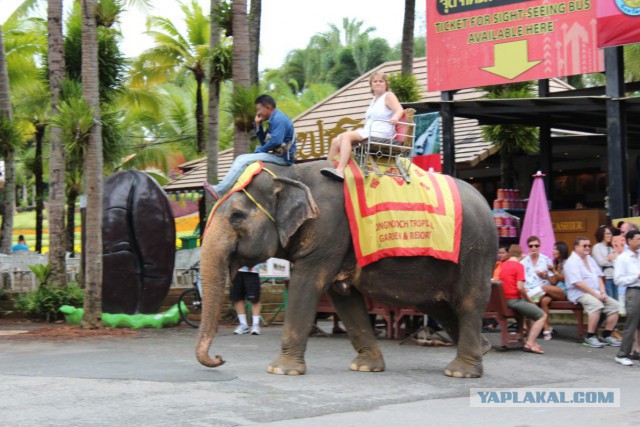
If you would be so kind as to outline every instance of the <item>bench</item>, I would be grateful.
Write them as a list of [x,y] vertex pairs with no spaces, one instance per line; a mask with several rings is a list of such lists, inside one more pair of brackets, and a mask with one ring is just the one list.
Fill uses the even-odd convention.
[[[416,312],[414,307],[397,307],[377,301],[365,296],[364,300],[368,313],[383,316],[386,326],[386,338],[400,338],[400,322],[404,316],[411,314],[417,314],[421,316],[423,313]],[[323,293],[318,304],[317,313],[328,313],[335,314],[336,312],[327,295]]]
[[[484,319],[495,319],[500,326],[501,342],[501,347],[521,347],[524,343],[524,336],[523,331],[524,325],[523,316],[515,312],[507,306],[501,281],[492,280],[490,300],[484,315]],[[576,316],[578,337],[582,340],[584,333],[584,319],[582,306],[569,301],[552,301],[550,305],[550,311],[571,311]],[[507,319],[516,319],[518,326],[516,331],[509,331],[507,323]]]

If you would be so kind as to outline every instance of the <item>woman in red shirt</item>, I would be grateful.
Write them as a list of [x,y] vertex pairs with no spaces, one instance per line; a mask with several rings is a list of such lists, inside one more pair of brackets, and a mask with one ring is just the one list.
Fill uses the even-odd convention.
[[524,267],[519,261],[522,254],[522,248],[518,245],[511,245],[508,252],[510,258],[503,263],[499,277],[503,285],[503,289],[507,305],[511,309],[527,318],[527,325],[528,333],[527,340],[524,346],[524,351],[539,354],[544,354],[543,349],[537,344],[536,339],[540,333],[546,321],[546,315],[531,299],[526,292],[525,283],[525,272]]

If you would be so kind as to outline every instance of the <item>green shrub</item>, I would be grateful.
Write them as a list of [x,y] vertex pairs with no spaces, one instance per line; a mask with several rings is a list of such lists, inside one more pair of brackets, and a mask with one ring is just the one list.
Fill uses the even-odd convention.
[[59,312],[59,308],[63,305],[82,306],[84,296],[83,291],[77,284],[73,283],[61,288],[51,287],[45,284],[38,285],[37,290],[23,294],[16,301],[16,309],[26,314],[27,316],[46,320],[47,322],[62,319],[63,315]]
[[390,89],[398,98],[400,102],[415,102],[420,100],[420,86],[414,75],[405,76],[400,73],[395,74],[391,74],[388,78]]
[[38,280],[39,284],[46,284],[51,273],[51,266],[47,264],[38,264],[34,265],[29,265],[28,267],[34,274]]

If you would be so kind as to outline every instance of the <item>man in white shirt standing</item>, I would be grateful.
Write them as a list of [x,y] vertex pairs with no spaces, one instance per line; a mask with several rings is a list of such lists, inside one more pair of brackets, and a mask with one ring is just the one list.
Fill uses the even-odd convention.
[[[617,323],[619,315],[619,303],[614,299],[607,296],[603,279],[604,274],[594,259],[590,256],[591,246],[590,240],[586,237],[577,237],[574,242],[574,250],[565,264],[565,282],[567,286],[567,296],[570,301],[581,304],[588,315],[587,336],[583,344],[590,347],[600,348],[607,344],[618,348],[621,342],[610,335]],[[602,334],[603,340],[602,343],[596,335],[596,330],[602,312],[606,317],[604,329]]]
[[618,256],[615,262],[614,271],[614,280],[617,285],[622,286],[626,286],[627,290],[625,296],[627,313],[626,318],[622,343],[621,347],[615,358],[616,362],[626,366],[632,366],[634,362],[629,358],[635,341],[636,332],[640,327],[640,261],[639,257],[640,243],[640,231],[633,230],[628,232],[625,237],[629,249]]
[[549,258],[540,252],[540,239],[536,236],[531,236],[527,239],[527,243],[529,250],[529,254],[521,262],[525,269],[525,286],[529,297],[536,303],[540,297],[544,292],[541,286],[550,286],[549,276],[554,276],[550,268],[553,264]]

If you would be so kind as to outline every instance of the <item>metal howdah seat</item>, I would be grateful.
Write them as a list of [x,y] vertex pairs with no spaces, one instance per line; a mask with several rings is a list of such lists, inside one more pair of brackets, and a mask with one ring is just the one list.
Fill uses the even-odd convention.
[[[354,145],[354,152],[355,158],[366,177],[372,172],[379,176],[385,175],[392,176],[401,176],[405,181],[410,182],[408,171],[413,157],[415,137],[414,109],[406,109],[401,120],[395,126],[396,132],[391,138],[382,138],[374,136],[365,139]],[[380,172],[379,165],[383,165],[389,168],[384,172]]]

